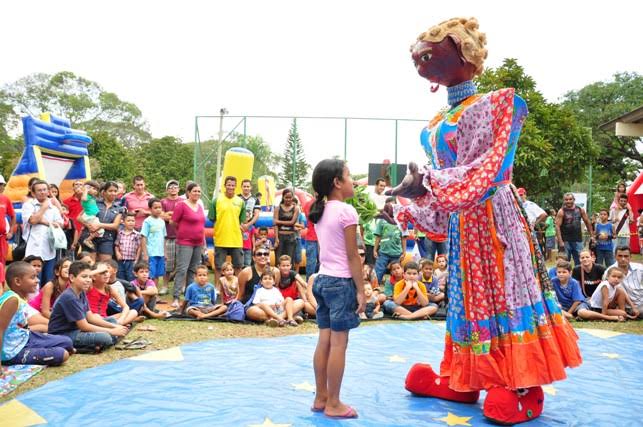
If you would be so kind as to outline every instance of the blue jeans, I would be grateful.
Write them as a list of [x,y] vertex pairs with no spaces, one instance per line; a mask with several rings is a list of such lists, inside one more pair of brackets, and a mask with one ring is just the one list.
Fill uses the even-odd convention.
[[401,254],[394,256],[387,255],[380,252],[376,260],[375,265],[375,271],[378,281],[381,285],[383,282],[383,277],[386,272],[388,268],[389,263],[393,261],[400,261]]
[[567,255],[570,260],[573,258],[575,266],[580,264],[580,260],[579,256],[581,250],[582,251],[584,246],[582,241],[580,242],[572,242],[564,241],[564,245]]
[[357,306],[356,287],[352,278],[339,278],[321,274],[316,277],[313,286],[313,292],[318,304],[316,315],[317,322],[319,329],[325,329],[329,328],[334,331],[346,331],[359,326],[360,320],[356,312]]
[[243,249],[243,254],[244,258],[243,259],[243,263],[244,267],[246,267],[251,266],[252,262],[252,249]]
[[57,261],[55,257],[51,259],[43,262],[43,266],[40,275],[40,287],[44,286],[48,282],[54,279],[54,273],[55,265]]
[[311,241],[305,240],[306,262],[306,273],[307,279],[313,274],[318,272],[319,268],[318,256],[319,248],[318,241]]
[[615,260],[613,251],[609,249],[605,250],[606,249],[597,249],[596,252],[596,263],[600,265],[605,265],[603,266],[608,267],[614,264]]
[[625,246],[629,248],[630,246],[630,238],[628,237],[616,237],[615,242],[614,249],[614,253],[616,253],[616,249],[619,247]]
[[416,243],[418,247],[419,254],[421,258],[426,258],[427,250],[426,237],[421,237],[416,240]]
[[133,267],[135,263],[135,260],[122,260],[118,262],[118,270],[117,277],[123,279],[127,280],[129,282],[133,281],[136,277],[133,272]]
[[446,255],[447,251],[447,245],[446,241],[442,242],[436,242],[428,238],[424,238],[424,243],[426,250],[426,255],[422,257],[424,257],[430,260],[430,261],[434,261],[436,255]]

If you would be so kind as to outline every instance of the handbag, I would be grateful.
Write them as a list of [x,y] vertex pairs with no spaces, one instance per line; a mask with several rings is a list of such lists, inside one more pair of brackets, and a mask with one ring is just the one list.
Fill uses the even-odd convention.
[[50,224],[48,231],[48,236],[50,245],[55,249],[53,250],[60,249],[67,249],[67,239],[65,234],[61,227],[56,227]]
[[26,241],[24,238],[20,227],[17,228],[20,232],[18,237],[16,246],[12,249],[12,261],[18,261],[24,259],[26,251],[27,245],[31,232],[31,226],[29,226],[29,233]]

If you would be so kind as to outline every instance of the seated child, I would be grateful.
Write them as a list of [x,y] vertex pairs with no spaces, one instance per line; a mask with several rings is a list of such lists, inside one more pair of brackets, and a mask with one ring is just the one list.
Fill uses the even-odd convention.
[[[100,189],[99,183],[93,180],[90,180],[85,183],[83,194],[81,198],[81,203],[83,210],[78,218],[78,221],[85,225],[94,224],[92,225],[100,224],[100,221],[98,217],[99,209],[97,205],[96,198],[98,196]],[[95,246],[92,240],[97,237],[102,237],[104,234],[104,229],[101,228],[94,232],[91,232],[87,238],[81,243],[88,248],[94,250]]]
[[72,263],[69,269],[70,285],[58,298],[54,306],[49,323],[49,333],[65,335],[71,338],[75,348],[84,351],[98,352],[115,344],[118,338],[124,336],[129,330],[125,327],[105,320],[99,315],[92,313],[87,300],[86,293],[92,282],[90,265],[77,261]]
[[[635,319],[640,315],[638,311],[625,290],[621,284],[625,276],[624,272],[616,266],[609,268],[606,273],[607,280],[601,282],[590,298],[590,308],[593,312],[600,313],[605,316],[611,316],[611,319],[604,318],[604,320],[609,320],[624,321],[626,318]],[[629,315],[625,309],[626,304],[632,307],[633,314]]]
[[278,284],[278,288],[284,299],[284,304],[286,315],[286,323],[293,326],[303,323],[303,316],[295,315],[303,310],[307,299],[306,294],[307,284],[299,274],[292,270],[291,258],[287,255],[282,255],[279,259],[278,267],[280,272],[280,280]]
[[552,280],[557,277],[557,263],[560,261],[565,261],[569,262],[569,259],[567,255],[563,252],[559,252],[556,258],[556,265],[553,267],[549,269],[548,274],[550,278]]
[[446,292],[446,282],[448,275],[448,268],[446,255],[437,255],[436,262],[437,266],[433,271],[433,278],[438,284],[439,288],[441,292]]
[[118,262],[118,277],[130,281],[134,280],[133,267],[137,259],[140,259],[142,247],[141,242],[141,234],[135,228],[135,218],[136,214],[133,212],[127,212],[124,221],[124,228],[119,230],[114,245],[116,259]]
[[429,302],[428,294],[425,285],[418,280],[419,276],[419,267],[417,263],[413,262],[408,262],[404,268],[404,279],[397,282],[394,288],[393,299],[385,302],[383,306],[386,313],[390,314],[395,318],[406,320],[428,319],[432,315],[436,313],[438,309],[437,305]]
[[304,307],[304,312],[308,319],[312,319],[316,318],[317,302],[312,290],[313,290],[313,286],[315,278],[317,277],[318,273],[313,273],[308,279],[306,291],[306,295],[307,301]]
[[[57,366],[65,362],[74,351],[72,341],[69,337],[40,333],[29,329],[26,296],[38,290],[38,276],[31,265],[23,261],[17,261],[10,264],[6,271],[6,281],[9,287],[0,297],[0,345],[2,365],[29,364]],[[0,365],[0,377],[4,376]]]
[[225,315],[228,307],[224,304],[215,304],[216,300],[216,291],[214,285],[208,282],[208,268],[204,265],[198,265],[195,270],[195,281],[187,287],[182,307],[189,316],[199,319],[203,319],[219,317]]
[[253,249],[259,247],[263,247],[272,251],[273,247],[271,240],[268,237],[268,227],[260,227],[253,230]]
[[360,313],[360,319],[378,319],[383,317],[384,313],[380,309],[380,304],[376,295],[375,295],[371,284],[365,281],[364,286],[364,293],[366,301],[366,305],[364,313]]
[[93,254],[90,253],[85,251],[81,251],[77,258],[77,261],[80,261],[88,264],[90,267],[94,265],[95,261]]
[[51,315],[51,311],[54,304],[59,295],[67,288],[69,281],[69,268],[71,264],[70,260],[66,258],[62,258],[56,262],[54,269],[54,279],[41,287],[40,291],[34,298],[29,301],[29,305],[41,313],[45,317],[49,319]]
[[231,262],[224,262],[221,267],[222,276],[219,279],[219,283],[222,295],[222,300],[223,304],[227,305],[231,303],[236,300],[236,296],[238,291],[238,278],[234,274],[234,270],[233,266]]
[[[149,317],[156,317],[159,313],[152,312],[144,306],[144,301],[142,296],[137,295],[137,290],[140,295],[140,290],[128,282],[124,283],[116,277],[119,269],[119,265],[113,258],[105,262],[107,265],[109,273],[108,286],[119,294],[121,298],[128,307],[140,314],[147,309]],[[110,299],[107,310],[107,314],[110,316],[114,314],[122,312],[123,308],[114,299]],[[139,316],[135,321],[143,321],[145,317]],[[157,318],[162,318],[166,316],[160,316]]]
[[[94,313],[99,315],[105,320],[122,325],[130,325],[138,316],[137,311],[129,308],[124,299],[115,288],[111,288],[108,284],[110,273],[107,264],[99,261],[95,266],[92,272],[92,285],[86,294],[90,310]],[[107,312],[110,300],[113,299],[120,308],[121,306],[121,311],[108,316]]]
[[144,300],[145,306],[153,311],[156,305],[158,290],[154,281],[149,278],[149,272],[150,272],[148,264],[143,262],[140,262],[134,265],[134,274],[136,278],[130,283],[137,288]]
[[39,256],[35,255],[29,255],[24,258],[23,261],[28,263],[35,269],[37,274],[40,276],[44,263],[43,259]]
[[390,300],[393,296],[393,293],[395,284],[404,278],[404,271],[400,262],[398,261],[391,261],[387,267],[390,273],[388,279],[384,279],[384,292],[378,295],[379,302],[383,305],[386,300]]
[[274,287],[275,279],[275,275],[270,269],[266,269],[261,276],[261,285],[262,287],[256,290],[252,304],[258,306],[268,317],[265,324],[272,327],[279,326],[285,326],[286,322],[284,318],[285,310],[284,303],[284,299],[280,291]]
[[579,282],[575,279],[571,277],[571,264],[567,261],[559,261],[556,266],[558,276],[551,280],[553,286],[564,316],[569,319],[573,319],[576,315],[580,315],[579,310],[588,310],[589,307],[586,303]]
[[165,222],[161,217],[163,210],[160,199],[152,198],[147,202],[151,213],[143,222],[140,234],[141,236],[142,258],[148,260],[149,270],[149,278],[154,281],[156,287],[158,283],[158,278],[164,276],[165,272],[165,255],[164,257],[165,245],[166,227]]
[[420,274],[420,280],[425,286],[427,290],[430,302],[439,303],[444,300],[445,296],[443,292],[441,292],[437,281],[433,275],[433,262],[427,259],[421,259],[420,262],[421,273]]

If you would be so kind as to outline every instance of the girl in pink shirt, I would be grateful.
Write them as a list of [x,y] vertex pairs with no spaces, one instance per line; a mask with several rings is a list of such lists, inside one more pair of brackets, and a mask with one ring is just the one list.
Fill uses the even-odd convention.
[[359,313],[364,312],[365,306],[361,264],[357,248],[357,233],[358,217],[355,209],[343,201],[353,196],[353,183],[348,169],[343,161],[335,159],[327,159],[320,162],[313,171],[312,182],[316,197],[310,209],[309,220],[315,224],[320,250],[319,257],[321,264],[319,272],[313,284],[313,293],[317,303],[316,317],[319,329],[319,337],[313,360],[316,383],[316,394],[311,410],[315,412],[323,412],[327,416],[333,418],[357,418],[358,414],[354,409],[340,401],[340,390],[344,369],[349,330],[359,325]]

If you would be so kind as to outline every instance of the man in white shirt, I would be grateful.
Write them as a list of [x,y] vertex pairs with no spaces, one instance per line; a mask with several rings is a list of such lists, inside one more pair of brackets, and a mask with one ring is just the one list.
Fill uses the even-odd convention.
[[[643,265],[638,263],[631,262],[631,252],[629,246],[621,246],[616,248],[616,263],[609,267],[617,266],[625,272],[626,276],[621,284],[625,289],[632,302],[638,307],[632,307],[638,309],[639,313],[639,318],[643,318]],[[606,280],[606,276],[609,269],[608,267],[602,279]]]
[[384,178],[378,178],[372,191],[369,191],[371,198],[375,204],[378,210],[380,210],[384,207],[386,200],[389,196],[385,196],[384,192],[386,188],[386,182]]
[[53,279],[56,253],[52,243],[49,240],[49,226],[62,227],[63,221],[61,214],[57,207],[50,202],[48,185],[45,181],[39,180],[32,184],[31,191],[34,197],[22,204],[22,219],[24,226],[23,237],[27,242],[25,256],[33,255],[38,256],[43,259],[43,266],[40,277],[41,286]]
[[522,205],[527,214],[529,224],[533,231],[536,224],[540,223],[545,221],[547,217],[547,213],[534,202],[528,200],[526,196],[526,190],[522,187],[517,189],[517,194],[521,197]]

